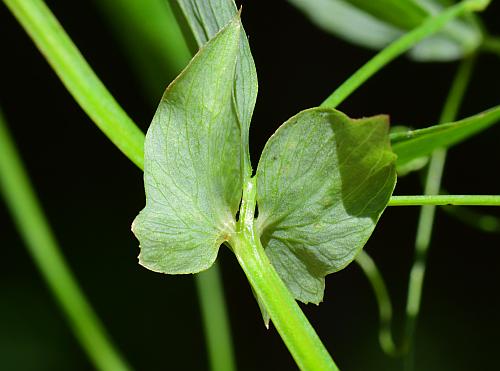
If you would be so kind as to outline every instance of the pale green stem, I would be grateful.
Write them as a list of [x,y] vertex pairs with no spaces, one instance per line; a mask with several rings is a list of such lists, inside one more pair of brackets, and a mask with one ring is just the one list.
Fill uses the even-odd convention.
[[[405,343],[408,353],[405,362],[406,369],[411,371],[414,367],[414,362],[415,346],[414,335],[421,303],[422,290],[426,267],[426,259],[431,237],[435,211],[435,206],[424,206],[421,210],[417,230],[414,261],[410,272],[406,306]],[[424,193],[430,195],[421,197],[431,197],[439,192],[446,155],[445,150],[436,150],[432,156],[429,166]]]
[[254,225],[254,214],[256,202],[256,191],[255,178],[252,178],[244,187],[240,216],[236,234],[229,242],[256,295],[260,298],[275,326],[300,369],[310,371],[326,371],[338,369],[313,328],[310,324],[293,297],[271,264],[262,246]]
[[[415,366],[415,332],[421,305],[422,293],[426,269],[427,256],[431,241],[436,206],[434,205],[423,206],[419,217],[415,245],[414,261],[410,272],[406,308],[405,342],[408,352],[405,362],[405,366],[408,371],[413,370]],[[471,57],[462,62],[457,72],[444,106],[440,119],[440,123],[453,122],[456,118],[474,67],[475,58]],[[447,196],[437,196],[441,187],[441,181],[446,160],[446,149],[437,149],[431,157],[424,189],[425,197],[434,199]],[[481,198],[476,200],[476,204],[483,204],[490,205],[496,201],[500,206],[500,196],[476,196]],[[464,204],[470,196],[455,196],[446,204]]]
[[78,340],[94,365],[96,369],[104,371],[125,371],[129,368],[109,339],[101,323],[82,292],[62,255],[33,190],[23,166],[19,155],[16,151],[0,111],[0,189],[17,227],[34,261],[61,308]]
[[488,3],[488,1],[478,0],[466,0],[448,8],[439,14],[426,20],[419,26],[399,38],[381,51],[359,69],[330,95],[320,106],[325,107],[335,108],[341,103],[371,77],[389,63],[404,53],[419,42],[429,36],[437,32],[451,20],[461,15],[465,12],[470,11],[482,10]]
[[211,371],[231,371],[236,370],[236,365],[228,313],[227,312],[223,289],[223,285],[217,261],[210,269],[196,275],[196,285],[201,308],[204,331],[210,364]]
[[[103,132],[134,164],[143,170],[143,151],[144,135],[113,98],[85,60],[50,10],[41,0],[3,0],[32,39],[53,68],[68,90],[83,109]],[[229,331],[228,319],[221,314],[226,313],[224,300],[219,301],[216,307],[214,298],[209,303],[204,300],[212,294],[216,298],[222,299],[219,274],[217,268],[206,271],[202,276],[196,276],[196,283],[204,287],[205,295],[201,296],[200,300],[205,320],[210,312],[212,325],[205,324],[205,328],[217,327],[219,332],[218,345],[209,344],[210,360],[213,370],[230,371],[235,369],[232,353],[232,343]],[[225,350],[221,354],[229,357],[223,360],[217,347]],[[198,281],[206,279],[213,285],[205,284]],[[207,338],[210,342],[213,335],[207,334]],[[209,311],[203,307],[213,308]],[[226,333],[221,332],[226,329]]]
[[[464,1],[449,8],[440,14],[425,21],[418,27],[403,36],[382,50],[357,71],[332,93],[320,106],[335,108],[372,76],[393,60],[404,53],[420,41],[438,31],[448,22],[466,11],[477,10],[482,10],[488,5],[488,1]],[[372,259],[363,251],[356,260],[373,287],[379,308],[380,323],[379,338],[382,348],[389,354],[395,355],[401,353],[404,349],[404,343],[402,349],[396,346],[391,332],[392,314],[392,306],[389,295],[381,274]],[[473,202],[477,200],[476,196],[459,196],[446,199],[438,199],[422,196],[392,196],[388,206],[405,206],[431,204],[454,204],[458,202]],[[451,113],[453,107],[458,101],[458,89],[452,89],[445,110]],[[496,201],[488,199],[480,198],[480,202]]]
[[426,205],[443,206],[448,206],[452,205],[461,206],[500,206],[500,195],[430,195],[402,196],[391,196],[388,206],[422,206]]
[[[382,276],[375,263],[363,250],[356,260],[372,286],[376,297],[379,310],[380,321],[379,338],[382,349],[388,354],[395,356],[404,353],[408,350],[409,342],[407,338],[409,334],[405,334],[405,338],[399,348],[395,343],[391,330],[392,322],[392,305],[389,294]],[[459,107],[472,71],[474,59],[471,57],[463,62],[460,66],[444,107],[440,120],[442,122],[453,121],[456,116]],[[453,196],[447,197],[426,195],[428,196],[392,196],[389,206],[419,206],[425,204],[437,205],[438,204],[462,204],[470,202],[476,205],[478,201],[478,196]],[[493,197],[493,201],[499,197],[496,196],[480,196],[479,202],[483,203],[488,206],[492,206],[491,197]],[[410,303],[409,306],[414,312],[416,303],[421,301],[416,295],[412,295],[408,299]],[[413,279],[422,279],[423,275],[421,269],[421,264],[415,268]],[[432,172],[435,173],[436,159],[439,166],[439,152],[435,159]],[[422,285],[414,284],[413,288],[418,289]],[[460,208],[449,207],[458,212]]]

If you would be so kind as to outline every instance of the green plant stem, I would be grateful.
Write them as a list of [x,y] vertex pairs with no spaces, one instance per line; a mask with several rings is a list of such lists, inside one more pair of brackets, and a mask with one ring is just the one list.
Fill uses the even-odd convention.
[[260,298],[287,347],[301,370],[315,370],[322,371],[338,369],[316,333],[270,262],[262,246],[254,226],[254,213],[256,202],[256,191],[255,178],[252,178],[244,187],[241,209],[236,235],[229,241],[238,260],[256,294]]
[[[82,108],[110,140],[139,168],[143,170],[143,151],[144,135],[118,104],[92,70],[50,10],[41,0],[3,0],[12,12],[43,54],[71,94]],[[210,362],[213,370],[222,371],[231,371],[235,369],[229,325],[222,293],[218,268],[213,268],[196,277],[196,283],[199,287],[198,291],[203,290],[204,295],[200,296],[200,301],[204,320],[211,323],[204,325],[206,329],[217,328],[218,336],[211,334],[206,335],[208,342],[216,338],[217,344],[208,344]]]
[[[414,337],[417,320],[420,309],[423,284],[426,268],[426,260],[431,238],[435,212],[435,207],[433,203],[431,206],[423,206],[420,213],[417,230],[417,235],[415,243],[415,248],[414,259],[410,273],[406,306],[405,343],[408,353],[405,360],[405,366],[407,370],[412,370],[414,367],[415,344]],[[430,196],[422,196],[433,198],[439,196],[432,196],[439,192],[446,156],[445,150],[436,150],[432,156],[430,161],[424,193]]]
[[[415,332],[421,305],[422,293],[426,269],[427,256],[431,241],[436,205],[428,205],[421,208],[417,230],[415,245],[414,259],[409,278],[406,308],[405,339],[405,344],[408,351],[405,360],[405,366],[408,371],[413,370],[415,366]],[[440,123],[452,122],[456,118],[474,67],[475,58],[471,57],[464,60],[459,67],[444,106],[440,119]],[[431,156],[424,189],[425,197],[437,198],[441,187],[441,182],[447,154],[446,149],[437,149]],[[455,202],[464,202],[467,196],[453,196]],[[500,196],[489,196],[489,201],[497,201],[500,206]],[[482,196],[481,202],[488,204],[487,196]]]
[[500,206],[500,196],[496,195],[435,195],[427,194],[429,195],[405,196],[392,196],[389,202],[388,206],[422,206],[426,205],[443,206],[457,205],[480,206]]
[[219,265],[215,263],[210,269],[196,275],[195,281],[198,293],[202,315],[205,336],[210,364],[211,371],[231,371],[236,370],[236,366],[228,314],[227,312],[223,289],[223,285],[219,269]]
[[32,188],[19,156],[14,146],[0,111],[0,188],[17,227],[31,255],[52,293],[62,309],[76,337],[97,369],[104,371],[125,371],[129,368],[109,339],[102,325],[78,285],[62,255]]
[[466,0],[448,8],[439,14],[426,20],[419,26],[399,38],[381,51],[359,69],[330,95],[320,106],[325,107],[335,108],[341,103],[371,77],[393,60],[404,53],[423,39],[437,32],[451,20],[463,14],[464,12],[482,10],[489,2],[480,0]]
[[[382,348],[388,355],[397,356],[407,352],[409,344],[407,331],[400,347],[396,345],[391,331],[392,317],[392,305],[389,294],[382,276],[375,263],[368,254],[363,251],[357,256],[356,261],[368,279],[374,291],[379,309],[380,322],[379,339]],[[440,122],[447,122],[454,119],[457,113],[473,68],[475,57],[470,57],[461,64],[459,68],[441,115]],[[401,206],[420,205],[424,202],[432,205],[443,203],[462,203],[469,201],[477,196],[453,196],[449,199],[427,195],[426,197],[418,196],[393,196],[389,205]],[[494,231],[497,226],[496,219],[482,219],[475,215],[475,225],[480,221],[482,227]],[[408,297],[410,307],[414,312],[416,303],[420,302],[419,293],[414,293]],[[434,157],[434,161],[432,173],[439,175],[437,166],[443,160],[443,156],[439,154]],[[416,266],[415,273],[412,277],[417,280],[423,279],[422,264]],[[463,208],[446,207],[449,211],[459,213]],[[413,290],[421,289],[422,285],[414,280]],[[424,238],[422,234],[420,238],[420,244]],[[465,214],[470,219],[471,215]],[[433,177],[433,182],[437,181]]]
[[82,108],[92,120],[104,133],[131,161],[139,167],[143,167],[143,151],[144,135],[118,104],[85,60],[57,20],[42,0],[3,0],[7,6],[17,19],[42,53],[68,90]]
[[460,106],[462,102],[474,68],[476,59],[475,54],[461,61],[457,71],[441,114],[439,122],[444,123],[452,122],[456,120]]

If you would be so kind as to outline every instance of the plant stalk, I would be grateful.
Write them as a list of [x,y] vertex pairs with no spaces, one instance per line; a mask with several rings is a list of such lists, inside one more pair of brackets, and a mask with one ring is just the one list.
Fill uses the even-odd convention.
[[422,24],[411,31],[405,34],[382,50],[358,70],[332,93],[321,105],[321,107],[335,108],[354,92],[358,88],[371,77],[389,63],[407,51],[419,42],[435,33],[445,26],[449,21],[469,11],[478,11],[482,10],[488,5],[489,1],[477,0],[465,0],[446,9],[438,15],[426,19]]
[[228,312],[224,296],[223,285],[219,265],[216,261],[209,269],[196,275],[195,280],[202,317],[205,339],[210,366],[211,371],[232,371],[236,370],[236,363],[235,359]]
[[389,202],[388,206],[421,206],[425,205],[442,206],[456,205],[459,206],[500,206],[500,195],[435,195],[427,194],[429,195],[405,196],[392,196]]
[[[407,371],[415,370],[415,333],[420,310],[423,287],[425,276],[428,251],[430,247],[436,208],[435,204],[421,207],[417,231],[415,245],[414,259],[409,278],[406,308],[405,339],[405,345],[408,352],[405,358],[405,367]],[[473,56],[464,60],[459,67],[442,111],[440,119],[440,123],[450,122],[456,119],[470,79],[475,62],[475,57]],[[446,158],[447,151],[443,148],[435,151],[431,157],[428,169],[424,192],[427,198],[440,198],[439,194]],[[483,199],[476,200],[476,204],[482,202],[487,205],[496,200],[500,206],[500,196],[475,196]],[[464,202],[467,196],[452,196],[452,202]]]
[[240,264],[255,292],[263,303],[280,335],[300,369],[304,371],[324,371],[329,370],[338,371],[337,367],[313,328],[268,259],[254,225],[254,214],[256,202],[256,189],[255,178],[253,178],[244,185],[243,195],[236,235],[231,238],[229,242]]
[[73,332],[96,369],[103,371],[126,371],[130,369],[110,340],[104,328],[79,286],[62,254],[34,192],[24,168],[19,155],[16,150],[0,111],[0,189],[16,225],[34,262],[62,310]]

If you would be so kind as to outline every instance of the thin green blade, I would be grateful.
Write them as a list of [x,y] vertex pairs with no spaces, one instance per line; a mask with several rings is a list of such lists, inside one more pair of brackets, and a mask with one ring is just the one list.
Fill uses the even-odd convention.
[[447,148],[457,144],[482,131],[500,122],[500,106],[495,107],[483,112],[456,122],[432,126],[424,129],[394,133],[390,135],[393,151],[398,155],[397,164],[398,169],[403,168],[413,161],[431,154],[435,149],[442,148]]
[[233,106],[232,94],[240,40],[241,24],[238,16],[203,47],[177,79],[167,88],[146,136],[144,177],[146,193],[146,206],[133,223],[133,231],[141,243],[140,263],[151,270],[171,274],[195,273],[209,268],[215,261],[219,247],[234,231],[236,213],[239,205],[242,183],[240,172],[240,130]]

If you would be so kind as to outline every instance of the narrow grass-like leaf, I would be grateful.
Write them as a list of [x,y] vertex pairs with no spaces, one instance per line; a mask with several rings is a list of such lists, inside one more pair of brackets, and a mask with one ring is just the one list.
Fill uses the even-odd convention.
[[215,261],[219,247],[234,231],[236,214],[241,196],[242,182],[240,171],[240,131],[232,97],[240,39],[241,24],[238,15],[215,37],[204,46],[181,74],[166,90],[146,136],[145,149],[145,173],[146,207],[134,221],[133,230],[141,244],[140,263],[151,270],[171,274],[195,273],[209,268]]
[[[233,0],[170,0],[174,9],[176,9],[179,22],[184,25],[184,30],[188,40],[193,40],[194,48],[200,48],[237,14],[237,10]],[[236,69],[236,75],[233,95],[241,128],[241,150],[243,155],[241,159],[242,163],[241,170],[245,179],[250,178],[252,171],[249,152],[249,128],[257,96],[258,86],[256,70],[247,37],[242,28],[238,59]]]
[[259,211],[257,225],[264,248],[270,260],[296,299],[306,303],[311,302],[317,304],[322,301],[324,288],[324,277],[343,268],[352,261],[370,236],[378,219],[388,202],[395,185],[396,178],[394,162],[396,157],[390,150],[387,119],[383,116],[353,120],[336,110],[316,108],[301,112],[282,125],[265,146],[257,171],[257,200]]
[[500,122],[500,106],[497,106],[481,113],[456,122],[432,126],[428,128],[404,132],[400,132],[391,134],[391,140],[393,151],[398,155],[397,164],[398,168],[406,165],[414,160],[431,154],[435,149],[442,148],[448,148]]

